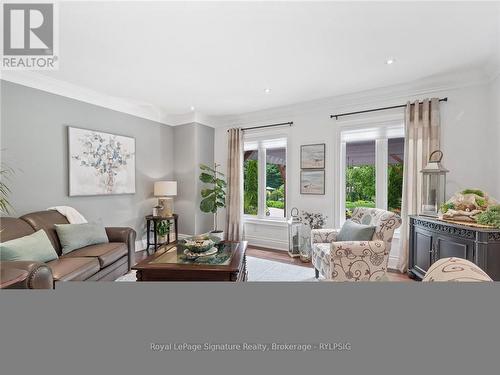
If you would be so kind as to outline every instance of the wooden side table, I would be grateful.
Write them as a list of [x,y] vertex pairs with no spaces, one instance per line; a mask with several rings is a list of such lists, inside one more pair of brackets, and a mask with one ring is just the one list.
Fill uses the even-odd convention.
[[[167,242],[163,243],[158,243],[157,232],[157,224],[162,221],[168,221],[174,223],[175,237],[175,241],[179,240],[178,239],[178,214],[173,214],[172,216],[166,217],[149,215],[145,217],[146,221],[147,241],[147,245],[146,250],[149,255],[149,249],[152,245],[155,252],[158,247],[170,243],[171,235],[170,237],[171,229],[167,235]],[[151,231],[153,234],[153,242],[151,242]]]

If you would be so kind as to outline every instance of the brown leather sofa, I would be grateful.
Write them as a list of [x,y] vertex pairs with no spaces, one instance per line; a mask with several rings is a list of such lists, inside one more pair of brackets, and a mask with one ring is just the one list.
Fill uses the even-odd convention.
[[55,229],[55,224],[68,224],[67,218],[56,211],[41,211],[27,214],[18,218],[4,217],[0,218],[0,235],[3,242],[29,235],[41,229],[46,232],[59,257],[58,259],[45,263],[33,261],[1,261],[1,268],[18,268],[28,271],[27,279],[11,286],[13,288],[45,289],[54,287],[60,281],[93,281],[102,280],[111,281],[128,272],[132,265],[135,248],[136,233],[133,229],[124,227],[106,227],[109,243],[86,246],[63,255],[60,242]]

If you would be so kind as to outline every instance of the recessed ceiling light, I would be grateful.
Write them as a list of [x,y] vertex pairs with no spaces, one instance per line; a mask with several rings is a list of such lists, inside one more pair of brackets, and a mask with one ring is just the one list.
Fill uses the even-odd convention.
[[393,64],[395,61],[395,59],[393,58],[389,58],[386,60],[386,64],[389,65]]
[[267,94],[269,94],[271,91],[271,89],[269,88],[267,88],[263,91]]
[[190,111],[194,111],[195,109],[195,107],[194,106],[190,106]]

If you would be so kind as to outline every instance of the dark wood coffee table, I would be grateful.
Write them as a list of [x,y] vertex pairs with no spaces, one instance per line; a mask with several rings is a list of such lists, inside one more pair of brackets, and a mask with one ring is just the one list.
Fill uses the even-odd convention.
[[246,255],[247,241],[238,242],[224,241],[219,246],[219,252],[215,255],[207,257],[201,257],[194,260],[188,260],[184,255],[183,248],[175,243],[165,245],[159,248],[156,253],[148,257],[133,267],[136,272],[137,281],[220,281],[241,282],[246,281],[247,277],[246,264]]

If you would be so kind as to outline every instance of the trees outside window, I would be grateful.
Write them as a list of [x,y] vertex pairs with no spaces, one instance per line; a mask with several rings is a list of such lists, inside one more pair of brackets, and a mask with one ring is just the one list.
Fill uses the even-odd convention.
[[269,140],[262,140],[250,142],[245,142],[245,148],[243,164],[244,186],[243,192],[244,210],[244,214],[263,218],[282,219],[286,218],[286,139],[273,139]]

